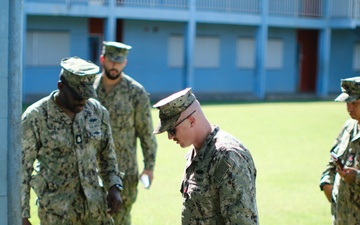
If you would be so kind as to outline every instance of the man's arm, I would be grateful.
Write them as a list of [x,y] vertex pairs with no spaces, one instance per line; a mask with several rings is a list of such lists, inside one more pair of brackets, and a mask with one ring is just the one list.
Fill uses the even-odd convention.
[[109,116],[108,111],[103,107],[103,112],[104,114],[102,120],[102,129],[103,135],[101,140],[101,144],[98,155],[99,172],[102,179],[106,188],[108,189],[114,185],[118,184],[122,185],[121,175],[118,169],[118,164],[115,151],[115,148],[111,131]]
[[[235,154],[223,160],[219,163],[217,171],[221,171],[223,174],[219,188],[220,206],[221,213],[226,225],[236,224],[251,225],[258,225],[258,215],[256,203],[256,195],[255,178],[256,170],[250,158],[246,159]],[[218,180],[220,174],[216,174]]]
[[38,134],[39,133],[34,130],[38,129],[38,124],[36,123],[36,119],[32,120],[30,116],[25,114],[22,118],[22,137],[21,141],[22,147],[22,170],[21,168],[22,176],[21,199],[22,214],[22,218],[30,218],[30,190],[31,188],[30,183],[33,171],[33,165],[35,160],[37,156],[37,152],[40,146]]
[[137,99],[135,107],[135,127],[137,135],[140,140],[140,146],[141,146],[144,159],[144,170],[142,174],[144,173],[148,175],[151,182],[153,178],[153,171],[155,166],[155,162],[157,149],[157,142],[154,134],[153,133],[153,127],[151,110],[150,99],[148,94],[144,89],[143,92],[139,92],[137,95]]
[[332,191],[333,185],[329,184],[326,184],[322,186],[323,191],[326,197],[331,204],[332,201]]

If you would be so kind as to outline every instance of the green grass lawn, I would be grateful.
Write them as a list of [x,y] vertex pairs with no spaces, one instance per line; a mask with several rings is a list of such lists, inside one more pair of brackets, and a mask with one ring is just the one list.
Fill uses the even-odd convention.
[[[329,151],[342,125],[348,117],[344,103],[328,102],[273,102],[271,103],[214,104],[204,104],[203,109],[212,123],[231,133],[244,143],[252,153],[258,171],[257,184],[257,200],[260,224],[269,225],[308,225],[331,224],[330,217],[330,206],[325,197],[318,187],[318,182],[329,156]],[[182,149],[174,142],[167,140],[167,134],[157,135],[158,145],[158,150],[154,181],[152,186],[148,191],[140,185],[138,198],[132,210],[132,217],[133,225],[180,225],[182,201],[179,189],[185,163],[184,156],[188,149]],[[32,206],[32,217],[33,224],[39,224],[36,215],[36,207]],[[157,110],[153,109],[154,126],[158,121]],[[141,165],[142,159],[139,149],[139,161]]]

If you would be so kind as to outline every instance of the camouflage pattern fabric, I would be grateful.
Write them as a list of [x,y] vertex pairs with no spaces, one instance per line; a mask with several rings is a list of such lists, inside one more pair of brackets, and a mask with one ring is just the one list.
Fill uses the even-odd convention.
[[349,78],[343,79],[341,81],[341,89],[342,93],[335,99],[335,101],[348,102],[352,102],[357,100],[360,99],[360,77],[351,77],[353,78]]
[[[121,210],[131,212],[124,207],[130,207],[135,202],[137,191],[126,189],[136,189],[139,175],[137,157],[137,138],[139,138],[144,160],[144,166],[146,170],[154,170],[157,144],[154,134],[152,133],[153,129],[149,94],[145,90],[140,84],[122,72],[122,77],[118,85],[114,87],[110,93],[106,93],[101,78],[101,74],[97,75],[94,85],[97,91],[99,101],[107,108],[110,113],[110,117],[112,132],[114,139],[119,166],[120,171],[125,172],[124,181],[124,190],[122,194],[124,206]],[[128,213],[127,217],[131,217]],[[126,225],[125,223],[120,225]]]
[[179,118],[182,112],[188,108],[196,99],[195,95],[191,92],[191,88],[187,88],[183,90],[173,94],[161,100],[153,106],[159,109],[159,114],[160,122],[156,128],[155,129],[153,133],[156,134],[162,133],[168,130]]
[[[320,180],[320,187],[324,184],[332,184],[333,186],[332,194],[333,198],[332,208],[333,220],[333,224],[340,225],[359,224],[360,218],[360,207],[359,203],[360,195],[360,179],[359,172],[356,178],[355,183],[351,184],[346,183],[336,172],[336,165],[330,157],[329,162],[326,167],[325,171],[324,171]],[[353,119],[348,119],[345,123],[334,143],[331,151],[338,155],[339,158],[344,165],[348,167],[354,167],[360,171],[360,134],[357,121]]]
[[80,96],[84,98],[96,97],[96,93],[93,86],[96,74],[99,72],[99,67],[91,62],[92,61],[87,61],[77,57],[70,57],[62,59],[60,66],[63,68],[60,74],[65,79],[67,84],[69,85],[73,92]]
[[125,61],[129,52],[129,51],[132,47],[128,45],[119,42],[115,42],[107,41],[109,42],[104,41],[103,43],[103,47],[102,54],[110,60],[110,61],[115,62],[121,63]]
[[[115,184],[122,184],[118,168],[108,113],[106,109],[95,99],[89,99],[81,112],[77,113],[73,121],[55,104],[53,97],[55,91],[48,96],[28,107],[22,116],[22,188],[21,192],[22,208],[22,217],[30,217],[30,207],[29,202],[31,186],[38,196],[39,210],[39,217],[53,222],[49,223],[43,222],[43,224],[77,224],[80,220],[88,218],[97,218],[92,224],[113,224],[107,213],[106,197],[108,188]],[[99,175],[104,183],[104,188],[99,183]],[[33,167],[36,160],[36,168]]]
[[256,201],[256,187],[255,183],[256,177],[256,169],[250,152],[234,137],[216,127],[213,131],[207,138],[201,149],[195,154],[195,149],[190,150],[187,157],[187,163],[181,187],[181,192],[183,196],[182,221],[182,225],[254,225],[258,224],[258,215]]

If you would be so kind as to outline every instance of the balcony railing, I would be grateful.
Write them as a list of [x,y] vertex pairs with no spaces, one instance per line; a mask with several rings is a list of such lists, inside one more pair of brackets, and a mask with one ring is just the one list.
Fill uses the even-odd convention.
[[[274,16],[305,17],[325,17],[327,10],[330,18],[351,18],[360,19],[360,0],[269,0],[268,14]],[[27,2],[33,2],[65,4],[98,5],[103,5],[107,6],[111,1],[118,7],[126,6],[160,8],[170,8],[187,9],[189,8],[190,0],[24,0]],[[196,9],[200,11],[214,11],[228,13],[248,13],[259,14],[261,9],[261,4],[262,0],[194,0]]]
[[331,0],[330,9],[330,14],[332,18],[360,18],[360,0]]
[[119,5],[130,6],[143,6],[148,7],[167,8],[188,8],[188,0],[116,0],[116,3],[119,7]]
[[323,8],[325,0],[274,0],[270,0],[269,9],[269,14],[275,15],[294,16],[299,17],[297,16],[312,17],[322,17],[324,14],[324,10]]
[[199,10],[207,10],[216,11],[231,12],[238,13],[236,12],[255,13],[259,13],[260,9],[259,8],[259,0],[196,0],[196,8]]

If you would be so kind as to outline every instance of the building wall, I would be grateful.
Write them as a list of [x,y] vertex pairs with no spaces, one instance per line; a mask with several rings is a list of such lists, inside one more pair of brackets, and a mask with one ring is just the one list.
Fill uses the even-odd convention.
[[[297,45],[296,30],[287,28],[269,28],[269,39],[274,38],[282,39],[284,43],[283,68],[279,69],[267,69],[266,84],[266,92],[270,94],[273,93],[281,93],[285,94],[292,93],[296,93],[297,89],[298,81],[298,66],[297,57],[298,59],[296,48],[297,50]],[[271,55],[270,51],[267,53]]]
[[359,71],[354,71],[353,67],[353,63],[354,47],[356,42],[360,42],[360,35],[356,34],[354,30],[346,30],[341,29],[337,30],[333,30],[331,40],[331,52],[329,82],[329,93],[338,93],[341,91],[340,86],[340,79],[346,78],[354,76],[360,76]]
[[[172,34],[183,34],[185,28],[184,23],[176,22],[146,21],[134,20],[125,20],[124,42],[133,46],[129,56],[129,61],[124,71],[143,84],[150,93],[157,93],[172,92],[181,89],[184,82],[183,69],[179,68],[170,68],[167,61],[168,51],[167,47],[168,37]],[[220,63],[218,68],[211,69],[195,68],[194,73],[194,88],[197,93],[253,93],[253,85],[255,81],[255,69],[240,69],[236,67],[236,42],[239,37],[250,37],[255,39],[257,28],[252,26],[247,26],[216,24],[203,24],[197,24],[197,36],[215,36],[220,38]],[[297,74],[296,55],[296,30],[285,28],[273,28],[269,30],[269,38],[278,38],[284,41],[284,59],[283,68],[278,70],[268,70],[266,86],[268,92],[285,93],[292,93],[296,92],[296,78]]]
[[[69,55],[65,55],[59,58],[57,65],[51,66],[31,66],[25,65],[23,76],[23,98],[25,102],[33,101],[47,95],[53,90],[57,89],[57,83],[61,67],[60,66],[60,59],[71,56],[78,56],[84,58],[88,58],[88,37],[87,18],[71,17],[34,16],[27,16],[27,31],[32,30],[39,31],[43,30],[54,31],[69,31],[70,37],[70,44]],[[55,50],[50,48],[48,50],[48,54]],[[24,37],[24,41],[26,42],[26,37]],[[60,43],[54,43],[55,46]],[[25,58],[24,62],[26,62]]]
[[184,23],[176,22],[147,21],[137,20],[126,20],[124,23],[124,43],[131,45],[133,47],[128,56],[128,63],[124,71],[142,84],[150,93],[159,92],[171,92],[182,88],[182,84],[183,70],[179,68],[169,68],[167,58],[168,53],[167,50],[168,38],[170,34],[182,34],[184,31]]
[[[123,39],[126,44],[132,45],[125,72],[141,83],[151,95],[167,94],[184,88],[184,68],[173,68],[168,66],[168,43],[170,35],[184,35],[186,27],[185,22],[176,22],[141,20],[134,20],[128,19],[123,21]],[[196,36],[217,36],[220,41],[220,49],[219,66],[215,68],[194,68],[193,87],[194,91],[199,94],[244,94],[251,95],[255,94],[256,67],[248,69],[241,69],[236,66],[236,47],[237,39],[241,37],[256,38],[257,26],[252,26],[202,23],[198,23],[196,29]],[[266,69],[266,75],[265,90],[266,94],[294,94],[298,92],[299,80],[299,71],[297,45],[297,29],[291,28],[269,27],[268,34],[269,39],[279,39],[283,41],[283,67],[278,69]],[[87,18],[79,17],[37,16],[27,16],[27,30],[69,31],[70,37],[70,54],[62,57],[77,56],[89,59],[89,48],[88,39],[89,35]],[[329,93],[339,93],[339,79],[357,75],[352,66],[355,42],[360,39],[358,34],[352,30],[343,29],[339,30],[332,30],[329,84]],[[56,84],[60,70],[60,64],[52,66],[39,66],[31,67],[25,65],[23,80],[23,99],[27,102],[31,102],[49,94],[53,90],[57,89]],[[50,55],[52,50],[48,49]]]

